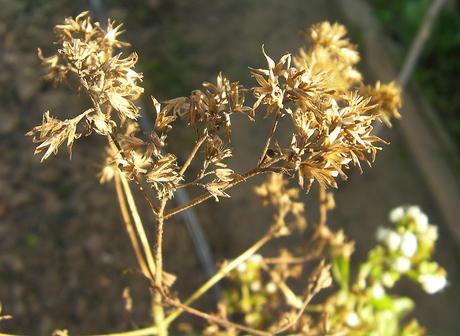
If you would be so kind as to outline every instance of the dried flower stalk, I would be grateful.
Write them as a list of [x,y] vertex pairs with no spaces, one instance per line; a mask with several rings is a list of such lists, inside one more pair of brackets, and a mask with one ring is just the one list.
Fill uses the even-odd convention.
[[[336,254],[350,256],[352,248],[342,233],[334,233],[326,227],[327,211],[333,207],[325,188],[337,186],[337,178],[347,179],[346,171],[353,165],[361,171],[361,162],[371,164],[384,141],[372,134],[374,122],[382,121],[389,125],[390,118],[399,118],[400,92],[394,83],[366,86],[356,66],[359,58],[356,48],[346,37],[346,30],[342,25],[325,22],[312,26],[305,34],[310,47],[301,49],[298,55],[285,54],[276,62],[261,48],[268,67],[259,69],[249,68],[257,86],[249,89],[219,73],[214,83],[204,82],[200,90],[195,90],[188,96],[173,98],[161,103],[152,97],[155,119],[153,132],[142,135],[137,120],[141,111],[136,101],[145,92],[141,85],[143,76],[134,69],[138,59],[136,52],[124,57],[119,51],[130,44],[119,40],[121,26],[109,20],[106,30],[91,20],[87,11],[55,27],[59,50],[48,58],[39,49],[39,57],[48,69],[47,78],[57,82],[76,81],[78,89],[89,96],[92,105],[79,115],[62,121],[45,112],[42,123],[28,133],[38,145],[35,154],[44,152],[42,161],[57,153],[60,146],[66,142],[70,155],[76,140],[94,133],[105,136],[108,141],[105,164],[100,176],[102,184],[115,179],[120,207],[141,271],[151,281],[154,326],[129,332],[123,335],[167,335],[170,324],[184,311],[207,319],[217,332],[222,327],[235,334],[240,331],[263,335],[284,333],[293,330],[306,330],[313,325],[304,314],[311,299],[320,290],[330,285],[330,265],[321,262],[312,274],[305,295],[298,295],[287,285],[290,278],[299,277],[306,262],[319,258],[325,249],[333,247]],[[265,205],[271,204],[277,209],[273,221],[265,236],[235,259],[223,265],[220,271],[182,303],[168,291],[175,278],[163,270],[163,227],[169,218],[210,198],[230,197],[227,190],[253,177],[271,172],[268,182],[255,189]],[[298,188],[289,188],[286,178],[296,177],[298,185],[308,191],[315,180],[320,186],[320,220],[309,242],[314,249],[305,249],[297,257],[284,250],[274,263],[265,258],[263,265],[287,298],[297,302],[281,315],[277,322],[266,332],[197,310],[189,306],[214,285],[252,257],[260,248],[275,238],[307,230],[307,223]],[[230,144],[233,132],[232,119],[235,114],[243,114],[253,123],[261,112],[273,121],[253,169],[238,173],[225,161],[234,154]],[[168,150],[167,139],[178,123],[185,123],[196,136],[195,144],[183,164]],[[152,252],[127,181],[135,182],[156,218],[155,247]],[[189,203],[169,209],[168,202],[178,188],[201,188],[204,192]],[[293,133],[289,143],[283,143],[276,134],[280,123],[289,123]],[[170,314],[165,314],[163,305],[176,307]],[[253,104],[246,104],[248,93],[253,99]],[[150,185],[155,197],[144,188]]]

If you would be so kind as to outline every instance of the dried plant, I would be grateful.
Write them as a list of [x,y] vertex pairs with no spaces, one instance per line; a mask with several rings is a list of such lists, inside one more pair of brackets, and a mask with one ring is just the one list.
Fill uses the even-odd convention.
[[[38,145],[35,151],[45,160],[65,142],[71,155],[74,141],[94,133],[107,137],[106,160],[99,179],[103,183],[114,180],[120,207],[141,272],[149,281],[152,294],[152,326],[118,335],[166,335],[173,321],[186,312],[207,320],[210,324],[203,333],[209,335],[269,335],[289,333],[311,335],[365,334],[376,326],[364,317],[363,305],[369,304],[368,293],[374,286],[393,287],[382,279],[390,276],[394,283],[403,272],[418,281],[431,292],[442,287],[437,277],[444,277],[444,271],[428,261],[435,238],[421,251],[408,256],[417,273],[395,269],[391,261],[397,262],[400,252],[380,245],[370,253],[369,261],[362,266],[356,284],[349,285],[349,258],[353,251],[353,242],[348,241],[342,231],[334,232],[327,227],[327,212],[334,207],[333,197],[325,188],[337,186],[337,178],[347,179],[346,171],[353,165],[361,170],[361,163],[371,164],[384,141],[372,133],[374,123],[382,121],[390,125],[390,118],[399,118],[400,92],[395,83],[366,86],[356,66],[359,56],[355,46],[346,38],[346,30],[342,25],[325,22],[314,25],[304,33],[309,45],[293,57],[286,53],[276,62],[261,49],[268,66],[262,69],[249,68],[256,86],[249,89],[219,73],[214,84],[206,82],[188,96],[169,99],[161,104],[152,97],[155,114],[154,131],[143,135],[138,124],[140,109],[135,101],[143,94],[142,75],[135,70],[137,55],[124,56],[118,51],[129,45],[119,40],[121,26],[109,21],[105,30],[85,12],[74,18],[69,18],[55,28],[59,49],[55,55],[46,58],[39,49],[39,57],[49,71],[46,77],[59,82],[77,83],[78,90],[88,96],[92,105],[79,115],[62,121],[45,112],[42,123],[28,133]],[[270,172],[267,182],[255,189],[263,204],[275,207],[273,222],[264,236],[236,258],[222,264],[218,272],[184,301],[170,291],[176,277],[163,270],[163,229],[165,220],[211,198],[229,197],[228,190],[240,183],[248,183],[250,177]],[[226,160],[233,155],[231,140],[233,114],[244,114],[250,122],[258,123],[260,112],[273,121],[254,168],[244,172],[236,172]],[[190,306],[223,277],[233,284],[227,292],[217,314],[207,313]],[[179,123],[187,125],[196,137],[193,147],[183,163],[167,147],[168,136]],[[315,181],[319,184],[320,218],[316,226],[308,227],[300,189],[287,185],[290,178],[296,178],[298,185],[307,192]],[[132,194],[129,180],[140,190],[155,217],[155,244],[152,250]],[[281,250],[277,258],[266,258],[257,253],[267,243],[279,237],[297,234],[304,238],[307,232],[309,237],[295,248]],[[185,204],[171,208],[168,203],[178,188],[201,188],[204,193]],[[332,284],[334,278],[341,287],[323,303],[311,305],[312,300],[318,292]],[[407,236],[413,225],[405,213],[398,220],[398,235]],[[276,130],[281,122],[289,124],[292,131],[291,141],[284,144]],[[303,293],[296,294],[289,282],[303,278]],[[388,268],[389,275],[374,273],[376,253],[381,270]],[[242,322],[229,317],[237,313],[244,316]],[[418,325],[412,324],[406,328],[419,331]],[[248,104],[246,97],[253,96],[253,102]],[[398,331],[399,314],[394,319]],[[198,169],[190,170],[192,163]]]

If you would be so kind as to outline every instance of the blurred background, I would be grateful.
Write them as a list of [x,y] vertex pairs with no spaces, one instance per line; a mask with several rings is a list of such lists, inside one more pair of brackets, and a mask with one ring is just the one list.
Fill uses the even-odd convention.
[[[299,32],[314,23],[324,20],[337,21],[349,27],[351,39],[358,45],[363,59],[360,66],[367,83],[396,78],[433,0],[290,0],[205,1],[191,0],[113,0],[91,1],[54,0],[0,0],[0,300],[5,314],[14,315],[13,319],[0,322],[0,331],[44,336],[59,328],[67,328],[74,335],[121,331],[144,325],[149,321],[149,296],[144,282],[134,268],[135,260],[119,211],[113,184],[100,185],[97,178],[103,159],[104,138],[95,136],[79,140],[70,162],[64,149],[41,165],[39,157],[33,156],[34,146],[23,134],[41,122],[42,113],[48,109],[56,116],[74,115],[86,108],[87,101],[64,86],[56,88],[40,79],[43,72],[35,53],[39,46],[47,56],[54,51],[52,28],[65,18],[89,9],[94,17],[109,17],[124,23],[125,39],[140,56],[139,69],[145,76],[145,114],[153,116],[149,103],[150,94],[160,100],[185,95],[205,81],[214,81],[219,70],[249,87],[253,85],[247,67],[260,67],[265,64],[259,47],[264,44],[267,52],[276,59],[286,52],[296,53],[304,43]],[[442,293],[430,296],[408,283],[397,289],[413,297],[418,305],[414,314],[433,335],[457,335],[460,328],[460,284],[459,223],[454,223],[460,206],[458,198],[459,183],[458,147],[460,143],[460,1],[445,1],[432,29],[406,91],[403,121],[380,135],[391,142],[378,156],[372,169],[366,169],[363,175],[353,172],[335,194],[337,206],[328,221],[333,228],[343,227],[349,238],[356,241],[355,261],[362,260],[375,241],[375,228],[387,224],[388,211],[399,205],[414,204],[421,206],[441,231],[435,258],[448,270],[450,286]],[[248,185],[231,191],[232,198],[216,203],[211,200],[195,209],[216,261],[233,257],[263,234],[270,218],[270,212],[260,210],[260,204]],[[183,297],[198,287],[205,277],[194,246],[182,220],[176,217],[167,226],[165,246],[166,270],[179,275],[175,288]],[[234,126],[237,170],[250,167],[267,131],[256,129],[244,120],[237,119]],[[130,288],[135,307],[132,313],[125,312],[122,294],[125,287]],[[314,189],[305,199],[311,223],[316,217]],[[189,146],[192,138],[186,135],[170,141],[173,150]],[[153,220],[147,209],[140,209],[147,224]],[[210,298],[200,304],[210,307]]]

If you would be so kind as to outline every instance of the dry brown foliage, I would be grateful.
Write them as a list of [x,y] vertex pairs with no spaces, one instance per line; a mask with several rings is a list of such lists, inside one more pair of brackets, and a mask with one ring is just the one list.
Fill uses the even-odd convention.
[[[313,26],[304,33],[309,44],[294,57],[286,53],[276,62],[261,49],[267,65],[264,69],[249,69],[256,87],[247,88],[219,73],[214,84],[206,82],[187,96],[169,99],[161,104],[152,97],[155,114],[154,131],[143,135],[138,124],[140,109],[136,101],[143,93],[142,75],[135,70],[137,54],[124,55],[119,51],[130,44],[119,40],[121,26],[109,21],[106,30],[98,23],[93,23],[88,13],[84,12],[55,27],[58,49],[56,54],[46,58],[39,49],[40,58],[49,71],[45,78],[60,82],[77,83],[77,89],[89,97],[91,105],[79,115],[60,121],[45,111],[42,123],[28,133],[38,145],[35,153],[43,153],[42,161],[57,153],[60,146],[66,143],[70,155],[75,141],[94,133],[105,136],[108,141],[105,164],[99,179],[104,183],[115,179],[120,206],[141,271],[151,283],[154,326],[140,330],[138,335],[153,333],[165,335],[171,322],[185,311],[208,320],[212,324],[207,334],[236,334],[240,332],[261,335],[295,332],[312,335],[328,333],[327,315],[314,321],[304,313],[313,296],[331,283],[330,266],[321,261],[310,274],[305,293],[296,296],[286,283],[289,278],[301,276],[307,261],[325,258],[325,248],[334,247],[334,253],[350,254],[352,249],[342,233],[333,233],[326,227],[326,214],[333,206],[332,198],[324,190],[328,187],[337,187],[337,178],[347,179],[346,171],[353,165],[361,170],[361,163],[371,164],[383,141],[372,133],[373,123],[399,117],[400,95],[395,83],[366,86],[356,66],[359,56],[355,46],[346,38],[346,29],[342,25],[323,22]],[[277,208],[273,224],[261,239],[235,259],[223,265],[217,274],[183,303],[168,290],[175,277],[163,271],[163,226],[165,220],[178,213],[212,198],[229,197],[228,189],[262,173],[273,173],[266,182],[255,190],[265,204]],[[303,254],[294,256],[291,252],[282,251],[279,258],[265,259],[265,269],[286,298],[287,308],[278,307],[276,321],[267,331],[230,322],[224,311],[217,315],[202,312],[189,306],[212,286],[274,238],[307,230],[307,222],[299,188],[289,188],[287,180],[295,176],[300,187],[308,191],[313,182],[319,182],[321,221],[313,231]],[[235,114],[244,114],[249,121],[258,123],[256,116],[261,113],[274,120],[254,168],[244,172],[236,172],[225,160],[234,154],[230,144],[233,134],[232,119]],[[156,218],[156,247],[151,250],[127,180],[133,181],[142,192]],[[178,123],[186,124],[196,136],[195,145],[183,163],[167,147],[168,136]],[[179,207],[169,209],[168,202],[178,188],[198,188],[204,189],[202,195]],[[289,123],[292,130],[291,142],[283,143],[277,134],[278,123]],[[188,169],[193,162],[198,168],[193,175]],[[166,315],[164,305],[176,308]],[[155,193],[153,198],[145,186],[150,186]]]

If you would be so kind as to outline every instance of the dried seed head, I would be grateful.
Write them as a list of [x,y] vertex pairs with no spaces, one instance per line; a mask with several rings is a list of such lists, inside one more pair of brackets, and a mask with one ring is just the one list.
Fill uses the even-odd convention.
[[[70,152],[75,139],[81,136],[90,134],[92,130],[103,135],[112,134],[117,124],[111,114],[112,109],[117,111],[121,124],[126,119],[136,119],[139,114],[139,109],[134,102],[143,92],[143,88],[138,85],[143,77],[133,69],[137,61],[137,55],[134,53],[123,59],[120,54],[113,56],[115,49],[129,45],[118,40],[120,26],[114,27],[113,22],[109,20],[107,31],[101,28],[100,23],[92,23],[87,11],[74,18],[66,18],[64,24],[55,26],[57,44],[61,46],[56,54],[49,57],[44,57],[41,50],[38,51],[38,56],[49,70],[46,79],[53,79],[59,82],[65,79],[72,73],[78,81],[79,88],[86,91],[91,99],[94,106],[73,119],[69,119],[62,121],[52,118],[46,113],[42,125],[35,128],[27,134],[34,136],[34,141],[43,143],[37,147],[36,153],[41,152],[44,148],[49,147],[42,160],[47,158],[52,152],[56,153],[60,145],[66,140]],[[87,130],[84,134],[77,131],[77,126],[82,120],[86,122]]]
[[379,80],[374,86],[369,85],[360,87],[360,94],[366,97],[370,97],[371,104],[376,105],[372,112],[376,114],[380,120],[381,120],[389,127],[391,127],[391,118],[398,119],[402,118],[398,110],[402,107],[401,93],[401,89],[394,81],[383,85]]
[[[262,53],[267,63],[267,69],[249,69],[258,85],[251,90],[256,102],[250,107],[245,105],[245,88],[237,82],[232,82],[220,72],[214,83],[205,82],[200,90],[194,90],[189,96],[170,99],[162,105],[152,96],[156,116],[153,133],[138,137],[137,119],[140,112],[135,102],[143,92],[141,85],[142,75],[134,70],[138,57],[135,52],[126,57],[115,51],[129,45],[119,40],[121,26],[109,21],[105,30],[85,12],[74,18],[69,18],[55,28],[59,50],[55,55],[44,57],[39,49],[39,57],[49,70],[48,77],[60,81],[69,77],[77,77],[79,89],[86,92],[94,106],[74,118],[61,121],[45,113],[43,123],[27,133],[40,143],[35,153],[46,151],[42,160],[57,152],[59,146],[66,142],[70,153],[75,140],[93,132],[111,137],[118,145],[119,155],[108,155],[101,181],[109,180],[115,163],[130,178],[144,177],[162,197],[169,197],[182,181],[189,162],[182,167],[178,166],[176,156],[165,151],[166,139],[175,122],[181,120],[193,128],[197,135],[196,148],[190,153],[192,160],[203,143],[204,149],[202,167],[194,181],[184,184],[202,186],[215,197],[228,195],[224,190],[231,184],[241,178],[224,160],[233,154],[228,145],[231,140],[233,114],[242,113],[254,120],[256,110],[264,106],[267,117],[273,114],[277,121],[291,123],[293,131],[290,144],[284,144],[272,133],[269,138],[259,167],[269,168],[278,163],[277,169],[291,176],[297,175],[299,184],[308,189],[315,180],[323,186],[337,187],[337,177],[346,179],[346,172],[351,162],[361,170],[361,161],[370,164],[374,159],[381,139],[372,135],[372,124],[376,119],[389,123],[389,117],[399,118],[400,92],[395,84],[377,84],[373,87],[363,85],[360,73],[354,67],[360,59],[355,47],[346,37],[346,30],[342,25],[325,22],[314,25],[306,34],[311,48],[301,49],[291,65],[291,56],[288,52],[276,62],[262,49]],[[272,143],[277,148],[269,148]]]

